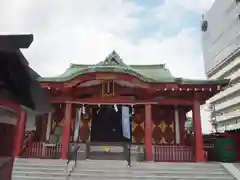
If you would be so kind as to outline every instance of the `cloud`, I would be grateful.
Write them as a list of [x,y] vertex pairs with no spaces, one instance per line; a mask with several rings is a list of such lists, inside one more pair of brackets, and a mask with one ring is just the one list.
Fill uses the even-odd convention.
[[[200,31],[198,27],[186,27],[182,25],[186,17],[186,11],[191,11],[195,13],[199,13],[208,9],[211,5],[210,0],[166,0],[165,3],[160,3],[158,7],[153,6],[149,9],[140,3],[134,3],[134,1],[126,0],[50,0],[33,1],[31,0],[6,0],[1,2],[0,11],[0,28],[2,33],[33,33],[35,37],[33,44],[29,49],[23,51],[32,67],[43,76],[54,76],[62,73],[68,67],[70,63],[81,63],[83,64],[96,63],[102,60],[114,49],[117,51],[125,62],[131,64],[154,64],[165,63],[176,77],[194,78],[205,78],[201,53]],[[168,26],[177,33],[171,36],[165,36],[164,32],[156,29],[143,38],[137,36],[133,37],[138,32],[150,30],[152,28],[151,24],[158,24],[163,27]],[[148,17],[143,20],[140,15],[145,12]],[[150,24],[143,21],[152,19]]]
[[[95,63],[101,60],[106,56],[115,48],[126,62],[135,64],[139,63],[143,64],[154,63],[166,63],[172,71],[174,75],[193,78],[196,77],[204,77],[203,66],[199,52],[200,50],[196,29],[183,29],[175,36],[166,38],[161,36],[161,32],[157,35],[148,38],[142,39],[135,43],[131,40],[130,35],[135,32],[141,23],[141,20],[132,14],[141,12],[145,8],[135,4],[131,1],[112,0],[86,1],[73,1],[71,2],[63,0],[50,2],[45,0],[41,1],[33,2],[29,0],[23,0],[23,3],[18,3],[12,11],[5,11],[11,7],[10,2],[5,4],[4,11],[1,12],[0,27],[3,32],[32,32],[35,36],[35,40],[30,49],[24,51],[25,55],[27,56],[31,66],[44,76],[56,75],[62,73],[68,66],[70,62],[79,63]],[[12,3],[16,3],[19,1],[13,0]]]
[[[202,13],[209,9],[210,9],[210,8],[213,4],[215,0],[175,0],[176,3],[177,3],[181,6],[187,9],[197,12]],[[174,1],[174,0],[168,0],[170,1]]]

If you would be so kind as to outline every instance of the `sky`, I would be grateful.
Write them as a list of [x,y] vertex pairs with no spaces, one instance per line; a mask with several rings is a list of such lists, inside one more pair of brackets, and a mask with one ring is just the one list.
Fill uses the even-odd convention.
[[50,0],[20,0],[2,0],[0,8],[0,31],[2,34],[19,33],[34,33],[34,41],[29,49],[23,51],[29,62],[31,67],[42,76],[55,76],[63,73],[65,69],[69,67],[70,63],[87,64],[102,61],[113,49],[119,54],[125,63],[130,64],[160,64],[165,63],[174,76],[188,78],[205,78],[204,67],[201,50],[201,33],[200,28],[202,13],[206,12],[211,6],[214,0]]

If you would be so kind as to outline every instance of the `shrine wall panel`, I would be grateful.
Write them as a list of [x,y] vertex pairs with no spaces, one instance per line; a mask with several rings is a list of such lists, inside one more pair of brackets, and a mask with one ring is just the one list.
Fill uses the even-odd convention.
[[[140,144],[144,143],[144,107],[138,107],[134,109],[134,113],[135,112],[132,116],[132,142],[136,144]],[[84,114],[82,114],[79,133],[79,140],[83,142],[89,141],[91,138],[91,132],[92,114],[92,108],[90,107],[88,108],[86,108],[86,113]],[[72,130],[73,134],[74,125],[72,123]]]
[[153,125],[152,140],[153,144],[175,144],[175,129],[174,110],[174,106],[167,106],[153,105],[152,108],[152,119]]
[[[152,106],[152,115],[153,129],[152,140],[153,144],[174,144],[175,142],[175,135],[174,112],[174,108],[171,106]],[[140,106],[142,107],[135,107],[134,109],[134,113],[132,116],[132,143],[135,144],[144,144],[144,140],[145,132],[144,128],[145,116],[145,111],[144,106]],[[86,108],[86,113],[82,116],[80,125],[79,140],[85,142],[90,140],[91,132],[92,112],[92,108]],[[72,130],[73,132],[74,127],[73,123],[72,126]]]
[[134,114],[132,116],[132,143],[137,144],[142,144],[144,143],[144,139],[145,135],[144,128],[145,117],[144,110],[145,110],[143,105],[142,107],[136,107],[134,110]]

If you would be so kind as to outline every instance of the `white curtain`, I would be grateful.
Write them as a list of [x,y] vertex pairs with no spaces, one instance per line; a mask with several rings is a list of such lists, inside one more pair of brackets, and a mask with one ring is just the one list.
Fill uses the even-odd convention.
[[130,126],[130,120],[129,107],[125,106],[122,106],[122,122],[123,136],[126,138],[131,139]]

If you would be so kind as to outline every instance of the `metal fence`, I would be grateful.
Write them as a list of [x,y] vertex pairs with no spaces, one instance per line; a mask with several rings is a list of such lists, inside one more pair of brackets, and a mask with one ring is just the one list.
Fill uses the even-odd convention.
[[159,162],[190,162],[194,161],[194,158],[193,151],[190,147],[179,145],[156,145],[155,147],[154,145],[153,151],[154,161]]

